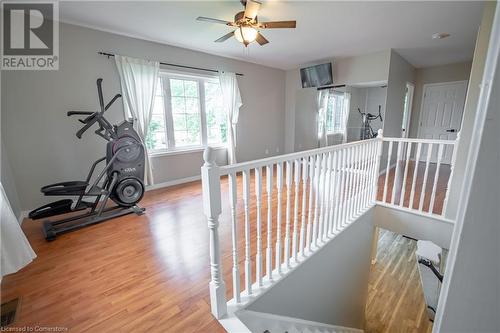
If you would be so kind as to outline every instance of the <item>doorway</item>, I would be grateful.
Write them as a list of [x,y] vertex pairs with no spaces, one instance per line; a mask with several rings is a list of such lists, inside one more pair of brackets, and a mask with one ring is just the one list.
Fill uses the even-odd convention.
[[[467,88],[467,81],[452,82],[429,84],[425,84],[423,88],[423,99],[422,99],[418,134],[418,138],[425,139],[450,140],[456,140],[458,132],[460,131],[464,107]],[[442,163],[450,164],[452,157],[452,147],[447,147],[444,153]],[[432,161],[437,160],[437,151],[432,153]]]

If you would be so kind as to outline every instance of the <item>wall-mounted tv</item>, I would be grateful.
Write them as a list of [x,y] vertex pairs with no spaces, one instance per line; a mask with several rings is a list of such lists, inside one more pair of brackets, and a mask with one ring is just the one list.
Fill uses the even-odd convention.
[[322,86],[333,85],[332,64],[330,63],[322,64],[300,69],[301,80],[302,84],[302,88],[318,87]]

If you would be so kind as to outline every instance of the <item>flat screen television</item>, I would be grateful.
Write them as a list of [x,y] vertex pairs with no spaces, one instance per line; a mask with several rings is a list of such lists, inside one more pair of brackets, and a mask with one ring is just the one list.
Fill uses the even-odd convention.
[[325,86],[333,84],[332,65],[331,63],[322,64],[300,69],[301,80],[303,88],[318,87]]

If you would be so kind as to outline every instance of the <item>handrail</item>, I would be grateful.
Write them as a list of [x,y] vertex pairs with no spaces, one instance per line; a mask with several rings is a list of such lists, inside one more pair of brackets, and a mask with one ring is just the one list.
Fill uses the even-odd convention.
[[221,174],[222,175],[228,174],[236,171],[240,171],[266,166],[272,164],[284,162],[288,161],[312,156],[335,151],[347,148],[354,146],[358,146],[363,145],[369,142],[374,142],[381,139],[375,138],[367,140],[358,141],[331,146],[313,149],[292,153],[275,156],[256,160],[238,163],[232,165],[220,166]]
[[438,144],[455,145],[457,141],[458,140],[452,140],[432,139],[428,139],[408,138],[388,137],[385,137],[384,136],[383,141],[392,142],[400,142],[419,143],[423,143],[430,144],[428,143]]

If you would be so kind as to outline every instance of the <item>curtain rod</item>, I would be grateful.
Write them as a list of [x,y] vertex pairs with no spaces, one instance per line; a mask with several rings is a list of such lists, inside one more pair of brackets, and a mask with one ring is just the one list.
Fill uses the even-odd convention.
[[320,87],[317,88],[318,91],[321,90],[336,88],[340,88],[345,87],[347,86],[344,84],[342,85],[332,85]]
[[[175,67],[184,68],[197,70],[210,72],[217,73],[220,71],[216,70],[210,69],[195,67],[191,66],[181,65],[163,62],[160,62],[161,65],[163,65]],[[109,57],[113,57],[116,55],[114,54],[103,52],[98,52],[98,54],[106,56],[109,58]],[[238,76],[244,76],[243,74],[239,73],[234,73]]]

